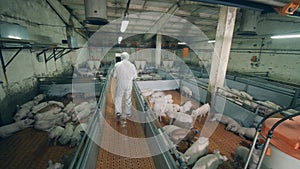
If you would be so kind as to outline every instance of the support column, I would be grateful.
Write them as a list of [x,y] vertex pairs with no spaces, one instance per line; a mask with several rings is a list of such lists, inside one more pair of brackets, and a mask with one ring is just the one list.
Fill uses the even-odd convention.
[[162,40],[162,36],[161,34],[157,34],[156,41],[156,47],[155,62],[156,68],[159,68],[161,64],[161,50]]
[[224,6],[220,8],[219,18],[216,36],[216,41],[212,58],[210,77],[208,86],[208,90],[207,99],[206,101],[211,103],[212,111],[215,111],[215,102],[216,94],[218,87],[222,87],[224,85],[224,81],[225,81],[228,62],[230,51],[235,22],[237,9],[233,7],[228,7]]

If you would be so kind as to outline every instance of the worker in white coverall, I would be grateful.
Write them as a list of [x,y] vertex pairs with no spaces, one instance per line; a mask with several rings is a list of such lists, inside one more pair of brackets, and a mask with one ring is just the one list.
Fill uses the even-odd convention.
[[[131,109],[132,105],[131,96],[133,81],[137,76],[137,71],[134,65],[129,60],[129,54],[126,52],[122,52],[121,57],[122,61],[119,62],[115,64],[114,73],[114,78],[116,78],[116,89],[114,101],[115,110],[115,114],[117,119],[121,119],[120,118],[122,114],[122,117],[131,116],[132,114]],[[122,101],[123,95],[125,98],[125,112],[122,112]]]

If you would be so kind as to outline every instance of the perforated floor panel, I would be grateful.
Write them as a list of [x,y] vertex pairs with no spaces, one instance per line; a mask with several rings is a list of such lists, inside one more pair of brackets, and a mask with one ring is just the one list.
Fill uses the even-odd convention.
[[[140,123],[137,123],[127,119],[127,127],[121,127],[120,121],[116,121],[114,113],[114,107],[111,93],[109,91],[107,94],[106,110],[106,114],[105,118],[109,126],[104,127],[102,137],[101,144],[105,144],[105,146],[100,146],[100,150],[98,155],[97,168],[98,169],[155,169],[155,166],[152,157],[139,158],[138,156],[141,154],[149,154],[149,149],[146,141],[141,140],[137,141],[129,142],[127,136],[134,138],[144,138],[145,136],[143,132],[144,131]],[[112,134],[111,129],[113,129],[124,136],[120,138],[117,134]],[[107,150],[107,145],[108,147],[109,150]]]

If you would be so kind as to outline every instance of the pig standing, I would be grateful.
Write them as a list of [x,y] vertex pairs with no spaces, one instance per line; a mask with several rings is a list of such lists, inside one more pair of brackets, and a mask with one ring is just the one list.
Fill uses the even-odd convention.
[[209,143],[209,139],[205,137],[200,137],[197,141],[193,143],[191,147],[182,155],[183,160],[188,164],[186,165],[191,165],[195,163],[197,160],[199,158],[207,154],[208,152]]
[[195,117],[199,117],[197,116],[203,117],[207,115],[210,111],[210,105],[207,103],[203,105],[195,110],[192,111],[192,115]]
[[169,116],[170,120],[169,124],[171,124],[169,125],[173,124],[173,120],[174,120],[178,112],[180,112],[180,108],[182,108],[177,104],[167,104],[166,106],[167,112],[165,113]]
[[184,103],[185,104],[181,106],[180,112],[184,113],[190,111],[193,105],[191,101],[186,101],[188,102]]
[[3,126],[0,127],[0,137],[4,138],[9,136],[13,134],[14,133],[26,128],[31,127],[32,127],[32,123],[35,121],[31,119],[23,119],[25,120],[21,120],[14,123]]
[[220,155],[220,152],[215,150],[214,153],[215,154],[209,154],[199,159],[195,164],[192,169],[217,169],[219,165],[223,163],[223,162],[228,160],[226,156],[224,156]]
[[191,98],[192,94],[191,88],[190,90],[187,86],[183,86],[182,89],[182,93],[186,95],[187,97]]

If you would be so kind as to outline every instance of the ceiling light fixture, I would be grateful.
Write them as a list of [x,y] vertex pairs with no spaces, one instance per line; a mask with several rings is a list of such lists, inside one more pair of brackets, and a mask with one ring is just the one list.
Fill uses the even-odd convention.
[[121,44],[121,42],[123,38],[124,37],[120,36],[118,38],[118,44]]
[[130,0],[128,0],[126,8],[124,14],[122,21],[120,30],[121,32],[125,32],[129,23],[129,18],[128,20],[129,12],[128,11],[130,3]]
[[215,43],[217,41],[215,40],[210,40],[206,42],[210,43]]
[[128,20],[124,17],[122,21],[120,30],[121,32],[125,32],[129,23],[129,20]]
[[281,39],[296,38],[300,38],[300,34],[292,34],[288,35],[279,35],[271,36],[271,39]]
[[179,42],[176,44],[181,45],[186,45],[186,43],[184,42]]
[[12,35],[8,35],[7,37],[13,39],[21,39],[21,37]]

